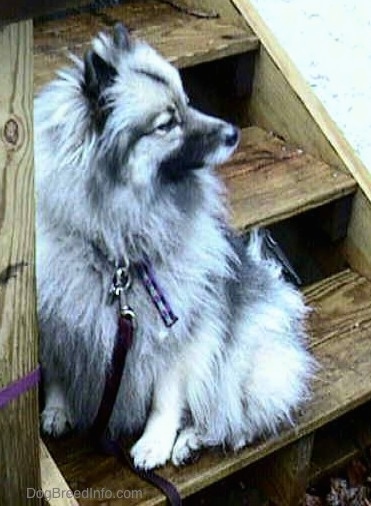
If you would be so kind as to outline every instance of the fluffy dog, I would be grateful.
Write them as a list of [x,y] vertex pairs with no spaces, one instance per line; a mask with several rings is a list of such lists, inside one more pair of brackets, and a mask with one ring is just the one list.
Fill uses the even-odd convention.
[[[45,383],[45,408],[42,414],[43,431],[58,436],[70,428],[86,429],[92,423],[100,403],[107,370],[110,366],[117,327],[118,305],[109,303],[112,278],[123,257],[131,263],[133,281],[127,299],[138,316],[135,337],[127,358],[118,397],[108,426],[111,435],[144,433],[130,451],[137,466],[148,469],[163,465],[169,458],[176,466],[186,461],[194,450],[204,446],[221,445],[239,449],[259,436],[277,431],[282,423],[291,422],[292,411],[306,399],[314,362],[305,348],[304,320],[307,310],[300,294],[282,278],[280,266],[263,254],[261,234],[254,230],[246,245],[229,226],[224,187],[212,167],[227,160],[238,144],[239,129],[221,120],[205,115],[190,106],[177,71],[146,43],[131,39],[122,25],[116,26],[112,37],[102,33],[95,38],[83,61],[74,57],[74,67],[63,71],[35,100],[37,214],[37,261],[38,309],[41,334],[41,358]],[[134,267],[146,258],[178,321],[167,329]]]

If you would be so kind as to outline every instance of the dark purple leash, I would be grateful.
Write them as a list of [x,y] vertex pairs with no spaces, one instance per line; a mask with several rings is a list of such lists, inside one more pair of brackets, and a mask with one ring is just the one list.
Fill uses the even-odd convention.
[[23,377],[0,389],[0,410],[9,404],[9,403],[36,386],[39,382],[41,377],[41,369],[39,364],[36,369],[27,374]]
[[124,316],[120,314],[119,318],[117,335],[112,356],[112,361],[110,370],[106,374],[105,385],[100,405],[92,426],[90,429],[90,433],[94,440],[98,441],[101,437],[105,439],[104,434],[109,422],[117,396],[120,385],[126,359],[127,353],[132,344],[134,333],[134,323],[132,317],[128,316]]
[[119,298],[120,302],[120,310],[118,324],[118,329],[113,352],[111,368],[107,371],[104,389],[101,402],[95,419],[90,430],[90,436],[94,442],[98,441],[99,447],[104,453],[115,456],[120,461],[127,464],[136,474],[162,491],[166,496],[171,506],[181,506],[182,502],[179,492],[173,484],[153,471],[148,471],[135,467],[129,455],[121,446],[119,441],[109,439],[106,435],[106,430],[112,413],[119,389],[125,364],[127,354],[132,344],[135,331],[135,313],[126,302],[126,291],[131,287],[131,280],[129,274],[129,265],[128,263],[123,267],[119,268],[116,272],[111,291],[111,294]]

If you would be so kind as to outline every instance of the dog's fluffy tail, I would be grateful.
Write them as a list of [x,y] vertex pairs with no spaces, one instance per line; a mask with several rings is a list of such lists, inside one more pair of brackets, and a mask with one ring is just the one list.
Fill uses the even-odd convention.
[[275,241],[270,232],[266,229],[253,228],[250,233],[249,241],[247,247],[249,256],[256,262],[261,262],[262,260],[270,262],[274,272],[276,269],[276,275],[280,276],[282,273],[286,280],[297,286],[302,286],[302,281],[284,252],[277,242]]

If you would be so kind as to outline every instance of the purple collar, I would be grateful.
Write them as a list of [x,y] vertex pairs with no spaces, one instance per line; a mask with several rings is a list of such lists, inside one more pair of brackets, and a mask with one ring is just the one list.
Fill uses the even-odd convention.
[[174,313],[163,290],[159,285],[151,264],[147,261],[135,264],[136,271],[152,301],[159,313],[166,327],[169,328],[175,324],[178,318]]
[[[135,273],[143,285],[167,328],[171,327],[177,322],[178,318],[173,311],[164,290],[159,284],[150,260],[146,257],[141,261],[137,262],[131,264],[128,258],[123,255],[119,265],[113,263],[104,252],[104,251],[97,243],[92,244],[94,250],[99,257],[113,266],[115,270],[115,274],[113,280],[110,291],[110,295],[117,296],[121,293],[126,297],[127,293],[130,289],[133,275]],[[118,275],[120,278],[118,282]]]
[[168,328],[172,327],[179,318],[174,313],[162,288],[157,281],[153,268],[149,260],[138,262],[131,264],[127,258],[123,257],[120,263],[116,268],[109,294],[113,297],[113,300],[118,297],[120,305],[120,312],[126,314],[130,313],[135,319],[135,308],[131,308],[127,302],[127,296],[132,284],[132,280],[134,272],[142,283],[165,325]]

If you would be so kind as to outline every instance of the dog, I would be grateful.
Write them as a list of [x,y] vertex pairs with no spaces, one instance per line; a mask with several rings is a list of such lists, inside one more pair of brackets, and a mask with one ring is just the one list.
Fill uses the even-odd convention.
[[[191,107],[177,70],[145,42],[132,38],[121,23],[109,34],[100,32],[83,58],[73,57],[73,67],[63,70],[35,99],[35,152],[37,203],[37,260],[38,314],[41,336],[41,355],[46,403],[41,416],[42,431],[57,437],[70,429],[87,430],[95,418],[111,363],[117,327],[118,308],[109,295],[114,274],[124,257],[133,277],[126,298],[136,315],[136,332],[126,360],[120,388],[108,428],[111,435],[141,435],[130,451],[135,465],[148,470],[172,461],[177,466],[186,462],[200,448],[218,445],[236,450],[291,423],[296,409],[309,397],[314,361],[306,347],[306,317],[308,310],[300,293],[283,278],[280,265],[264,253],[263,235],[257,229],[250,232],[247,243],[231,228],[225,189],[213,167],[226,161],[238,146],[240,133],[237,127]],[[167,327],[134,267],[145,260],[149,265],[177,320]]]

